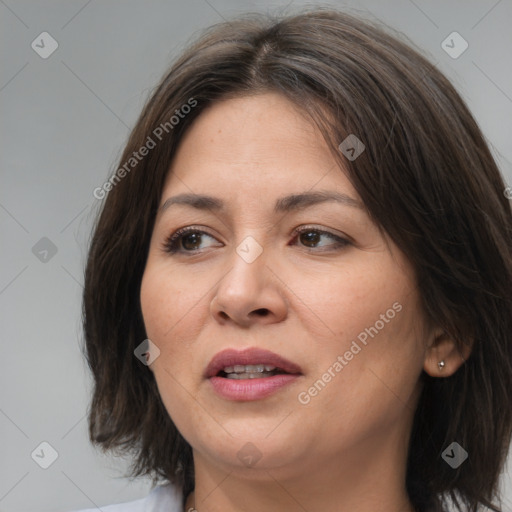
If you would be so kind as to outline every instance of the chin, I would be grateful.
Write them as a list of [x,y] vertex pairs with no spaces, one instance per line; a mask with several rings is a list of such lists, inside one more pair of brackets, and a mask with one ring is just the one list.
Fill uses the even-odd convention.
[[267,428],[264,433],[254,432],[254,428],[248,428],[247,424],[237,430],[232,428],[227,429],[231,436],[226,432],[213,439],[211,434],[201,439],[193,439],[191,444],[194,450],[221,465],[227,470],[247,468],[254,472],[254,470],[268,470],[277,469],[285,465],[292,464],[302,456],[297,451],[303,444],[296,441],[297,437],[290,432],[285,430],[279,433],[271,430],[276,428],[278,422],[274,422],[272,428]]

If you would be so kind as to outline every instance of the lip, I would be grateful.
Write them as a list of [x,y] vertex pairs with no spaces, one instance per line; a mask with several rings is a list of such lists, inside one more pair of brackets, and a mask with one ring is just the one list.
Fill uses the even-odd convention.
[[[259,348],[250,348],[243,350],[227,349],[220,352],[214,356],[206,368],[204,376],[208,379],[216,393],[226,399],[240,401],[260,400],[273,394],[287,385],[297,380],[303,374],[300,366],[275,353]],[[285,374],[278,374],[273,376],[260,378],[235,380],[216,375],[227,366],[245,365],[263,364],[277,367],[286,372]]]

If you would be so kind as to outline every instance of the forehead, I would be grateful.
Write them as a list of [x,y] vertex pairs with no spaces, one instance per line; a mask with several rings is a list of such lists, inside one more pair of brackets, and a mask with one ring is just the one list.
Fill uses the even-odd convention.
[[232,197],[244,195],[247,199],[258,196],[260,201],[281,195],[284,190],[295,192],[309,190],[318,185],[325,189],[355,194],[346,175],[346,170],[340,167],[339,161],[335,160],[319,130],[291,101],[276,93],[267,93],[254,96],[230,99],[215,103],[200,114],[184,136],[173,159],[164,189],[164,194],[175,193],[207,193]]

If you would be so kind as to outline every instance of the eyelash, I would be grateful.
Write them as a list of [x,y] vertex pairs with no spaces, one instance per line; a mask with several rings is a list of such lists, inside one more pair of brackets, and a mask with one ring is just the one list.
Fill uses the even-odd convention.
[[[191,233],[203,235],[214,238],[212,235],[205,231],[204,231],[191,226],[180,229],[168,236],[163,244],[163,250],[168,253],[173,254],[179,253],[186,254],[200,253],[202,251],[197,249],[188,251],[178,247],[183,236]],[[331,237],[336,242],[333,249],[323,249],[318,250],[305,246],[303,247],[309,252],[330,252],[333,250],[340,250],[346,246],[350,245],[350,241],[333,233],[310,226],[306,226],[295,229],[293,233],[294,239],[298,238],[302,233],[313,232]]]

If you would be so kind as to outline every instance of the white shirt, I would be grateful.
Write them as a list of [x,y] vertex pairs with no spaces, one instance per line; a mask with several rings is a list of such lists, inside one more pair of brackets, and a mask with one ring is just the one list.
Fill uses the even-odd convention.
[[[171,484],[156,486],[146,497],[134,501],[104,506],[98,508],[79,510],[72,512],[98,512],[99,509],[103,512],[183,512],[182,503],[182,491]],[[432,512],[445,510],[441,507],[440,509],[433,507]]]
[[[102,506],[101,510],[105,512],[182,512],[182,495],[181,490],[170,484],[156,486],[146,497],[134,501],[117,504]],[[98,512],[98,508],[76,511],[74,512]]]

